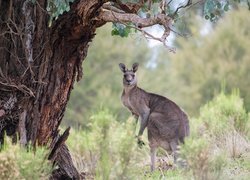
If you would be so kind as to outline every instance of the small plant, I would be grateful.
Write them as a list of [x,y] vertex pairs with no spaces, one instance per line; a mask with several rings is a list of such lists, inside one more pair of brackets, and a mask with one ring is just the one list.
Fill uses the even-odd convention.
[[14,148],[13,149],[5,150],[4,149],[1,153],[0,151],[0,179],[18,179],[16,178],[20,177],[20,173],[18,167],[18,166],[15,161],[15,153],[12,151],[15,151]]
[[23,177],[25,179],[31,179],[29,180],[38,179],[48,179],[52,171],[52,166],[50,162],[46,159],[47,153],[48,155],[48,150],[44,147],[38,147],[35,152],[31,150],[32,151],[28,151],[25,149],[19,148],[19,150],[15,152],[16,154],[16,161],[21,177]]
[[140,163],[145,161],[145,157],[148,149],[139,149],[135,137],[135,127],[134,118],[129,118],[125,123],[119,123],[116,118],[109,110],[105,109],[101,109],[92,116],[91,117],[91,123],[88,125],[90,130],[83,133],[83,131],[78,131],[80,132],[73,131],[67,142],[70,148],[73,153],[73,158],[77,167],[80,172],[85,172],[89,177],[93,177],[96,179],[131,179],[135,178],[138,172],[134,170],[144,166]]
[[215,145],[222,149],[230,156],[234,158],[238,157],[248,149],[250,148],[248,140],[246,139],[248,131],[247,128],[249,125],[249,118],[247,113],[243,105],[243,101],[240,97],[238,91],[234,91],[231,95],[226,95],[222,92],[215,98],[201,109],[201,113],[200,118],[203,123],[206,132],[202,132],[211,138],[212,138]]
[[201,110],[200,114],[201,118],[209,131],[217,135],[217,133],[223,133],[230,130],[234,129],[238,131],[238,132],[242,132],[244,133],[247,131],[246,126],[248,122],[248,115],[243,105],[243,101],[240,97],[238,91],[234,91],[231,95],[226,95],[222,92],[215,98],[210,102],[204,106]]
[[198,179],[206,179],[208,175],[209,167],[209,142],[204,138],[198,138],[200,139],[194,138],[195,139],[190,138],[188,139],[187,139],[185,143],[182,147],[181,150],[182,157],[187,161],[189,167],[192,172],[194,177]]
[[52,171],[52,166],[48,160],[47,161],[46,156],[48,153],[47,149],[39,147],[37,148],[35,152],[31,150],[26,151],[28,150],[26,148],[22,148],[18,145],[12,145],[9,139],[5,138],[6,140],[2,150],[0,153],[0,179],[25,179],[29,180],[38,179],[48,179]]
[[191,119],[195,122],[191,122],[191,136],[186,140],[184,145],[181,148],[181,155],[187,162],[188,166],[188,170],[192,172],[195,179],[219,179],[222,177],[228,162],[236,159],[247,153],[250,148],[249,140],[247,138],[247,132],[246,128],[249,124],[248,116],[244,108],[242,99],[240,97],[238,92],[234,91],[231,95],[226,95],[222,92],[210,102],[201,108],[200,117],[196,119]]

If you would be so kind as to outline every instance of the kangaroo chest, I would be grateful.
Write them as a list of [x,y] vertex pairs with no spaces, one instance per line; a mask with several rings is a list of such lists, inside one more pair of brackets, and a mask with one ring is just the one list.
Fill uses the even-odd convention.
[[122,97],[121,98],[123,105],[129,109],[132,113],[137,114],[138,114],[135,101],[131,95],[131,94],[128,93],[128,94],[123,93]]
[[124,88],[121,99],[124,106],[128,108],[132,113],[138,116],[139,116],[147,111],[149,108],[147,100],[145,96],[145,93],[139,89],[135,89],[127,90],[127,93],[125,89]]
[[129,96],[127,94],[123,94],[121,98],[123,105],[131,110],[132,108],[132,107]]

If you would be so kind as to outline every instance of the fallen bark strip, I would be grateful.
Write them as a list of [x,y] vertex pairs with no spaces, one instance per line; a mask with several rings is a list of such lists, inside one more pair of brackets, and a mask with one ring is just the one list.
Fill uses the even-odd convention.
[[73,163],[71,156],[67,147],[65,144],[65,142],[67,139],[69,135],[70,127],[68,127],[61,136],[59,134],[52,143],[51,149],[52,149],[47,159],[52,161],[54,165],[58,165],[59,168],[54,170],[52,173],[52,175],[50,178],[51,180],[57,179],[55,180],[62,179],[81,179],[79,174]]

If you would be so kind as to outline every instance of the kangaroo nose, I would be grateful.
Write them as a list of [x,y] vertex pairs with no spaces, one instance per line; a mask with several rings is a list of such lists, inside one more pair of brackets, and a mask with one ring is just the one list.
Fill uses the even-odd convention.
[[130,76],[126,76],[126,80],[128,81],[132,81],[132,77]]
[[133,81],[132,80],[131,76],[130,78],[129,76],[126,80],[129,82]]

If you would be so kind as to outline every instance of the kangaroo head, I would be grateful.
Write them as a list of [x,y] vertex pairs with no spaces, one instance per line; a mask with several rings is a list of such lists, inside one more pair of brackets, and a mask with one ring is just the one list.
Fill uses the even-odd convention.
[[120,63],[119,66],[121,70],[124,74],[123,79],[123,84],[126,86],[133,86],[137,84],[137,82],[136,73],[135,73],[137,70],[139,65],[138,63],[134,63],[132,66],[132,69],[130,70],[129,71],[123,63]]

